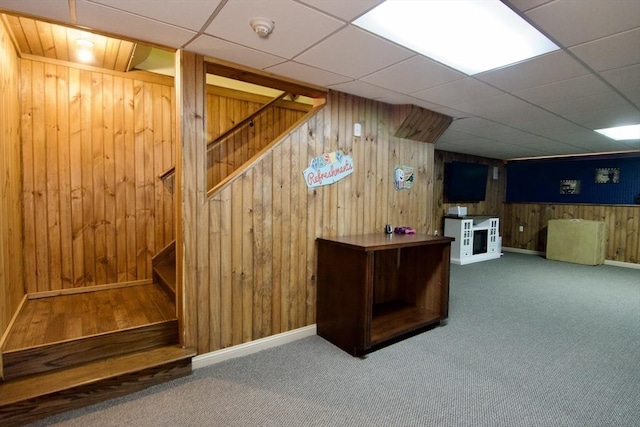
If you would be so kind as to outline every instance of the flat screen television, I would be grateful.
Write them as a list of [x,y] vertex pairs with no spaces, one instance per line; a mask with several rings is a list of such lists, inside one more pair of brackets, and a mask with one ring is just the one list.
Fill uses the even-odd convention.
[[444,192],[445,202],[477,202],[485,200],[486,192],[488,169],[487,165],[455,161],[449,163],[445,163],[444,184]]

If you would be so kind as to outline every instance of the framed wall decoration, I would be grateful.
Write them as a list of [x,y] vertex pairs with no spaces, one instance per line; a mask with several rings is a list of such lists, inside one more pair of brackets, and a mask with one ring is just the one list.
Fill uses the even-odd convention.
[[413,186],[414,180],[414,168],[410,166],[403,165],[395,166],[394,173],[394,185],[396,190],[409,190]]
[[619,183],[620,177],[620,172],[619,168],[595,168],[595,184],[607,184],[611,183],[615,184]]
[[561,180],[560,183],[560,194],[580,194],[581,185],[581,181],[579,180]]

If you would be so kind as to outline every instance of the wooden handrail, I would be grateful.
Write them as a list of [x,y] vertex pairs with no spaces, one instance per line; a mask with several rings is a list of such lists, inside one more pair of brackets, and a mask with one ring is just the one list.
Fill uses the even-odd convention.
[[[206,151],[208,151],[213,148],[213,146],[219,143],[223,140],[228,136],[247,123],[251,121],[260,114],[264,111],[271,107],[288,95],[286,92],[284,92],[259,108],[258,110],[248,116],[231,128],[224,132],[215,139],[207,144]],[[159,179],[164,180],[175,173],[175,166],[158,175]]]
[[234,126],[221,134],[212,141],[207,144],[207,151],[211,149],[212,146],[222,141],[228,136],[252,120],[264,111],[271,107],[276,103],[283,99],[288,94],[285,92],[280,95],[269,102],[265,104],[253,113],[245,118]]

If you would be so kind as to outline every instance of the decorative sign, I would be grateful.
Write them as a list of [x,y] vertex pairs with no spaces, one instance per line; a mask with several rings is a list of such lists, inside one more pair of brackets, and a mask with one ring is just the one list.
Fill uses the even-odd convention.
[[396,166],[394,170],[394,184],[396,190],[410,189],[412,187],[414,180],[414,169],[413,167],[401,165],[402,166]]
[[620,172],[619,168],[595,168],[595,184],[613,183],[615,184],[619,183]]
[[317,187],[332,184],[344,178],[353,172],[353,160],[351,156],[345,155],[339,151],[326,153],[313,159],[310,163],[310,165],[303,173],[308,188]]
[[581,186],[581,181],[579,180],[561,180],[560,183],[560,194],[580,194]]

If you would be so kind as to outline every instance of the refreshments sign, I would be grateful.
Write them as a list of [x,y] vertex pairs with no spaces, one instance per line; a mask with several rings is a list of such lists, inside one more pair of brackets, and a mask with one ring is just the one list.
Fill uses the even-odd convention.
[[308,168],[304,170],[303,175],[308,188],[317,187],[332,184],[340,180],[349,175],[353,172],[353,160],[351,156],[345,155],[339,151],[326,153],[313,159]]

